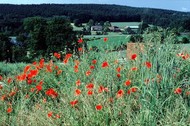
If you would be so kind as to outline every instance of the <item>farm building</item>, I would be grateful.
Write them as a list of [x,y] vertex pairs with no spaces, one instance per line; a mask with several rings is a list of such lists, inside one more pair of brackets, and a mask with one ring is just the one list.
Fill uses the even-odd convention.
[[91,31],[102,31],[103,29],[103,27],[98,25],[99,26],[91,26]]
[[121,29],[119,27],[115,26],[111,26],[110,28],[109,26],[109,30],[112,32],[121,32]]

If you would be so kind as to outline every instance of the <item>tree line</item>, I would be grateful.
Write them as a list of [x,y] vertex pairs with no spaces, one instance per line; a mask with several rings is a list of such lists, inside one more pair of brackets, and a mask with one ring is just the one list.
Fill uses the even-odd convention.
[[66,17],[57,17],[57,16],[50,19],[48,19],[41,17],[32,17],[24,19],[23,24],[24,32],[21,32],[17,38],[17,43],[10,43],[10,41],[9,36],[5,33],[1,33],[0,36],[0,42],[2,46],[0,48],[2,48],[0,51],[0,59],[1,61],[6,60],[8,60],[7,57],[12,58],[8,56],[12,54],[10,53],[14,53],[16,59],[14,60],[19,61],[31,61],[36,59],[34,58],[45,57],[50,57],[50,54],[56,52],[62,51],[68,53],[77,52],[78,45],[76,35],[76,33],[74,32],[70,22]]
[[0,30],[12,34],[18,34],[23,28],[21,27],[23,22],[23,19],[29,17],[40,16],[46,18],[50,18],[53,16],[65,16],[69,18],[71,22],[77,20],[84,23],[88,22],[91,19],[98,22],[102,21],[119,22],[138,22],[143,21],[153,25],[160,26],[164,28],[168,27],[175,28],[181,28],[181,30],[190,30],[189,25],[188,25],[190,21],[190,13],[174,11],[170,10],[155,9],[147,8],[139,8],[126,6],[116,5],[112,5],[90,4],[51,4],[29,5],[18,5],[4,4],[0,4]]

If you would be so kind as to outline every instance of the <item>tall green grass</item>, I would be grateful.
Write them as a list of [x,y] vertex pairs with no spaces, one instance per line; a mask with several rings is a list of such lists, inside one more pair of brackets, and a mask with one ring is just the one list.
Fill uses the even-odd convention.
[[[31,84],[27,84],[27,81],[17,81],[12,74],[10,75],[13,80],[9,85],[7,82],[8,76],[3,75],[3,81],[6,85],[0,91],[0,96],[7,95],[17,87],[18,90],[14,96],[9,97],[3,101],[0,101],[0,119],[1,125],[42,125],[46,126],[57,125],[87,126],[102,125],[119,126],[117,125],[142,126],[187,126],[190,122],[190,113],[189,95],[185,94],[189,91],[189,74],[190,62],[189,58],[185,59],[176,55],[182,52],[181,48],[177,45],[172,45],[172,36],[168,36],[164,44],[160,44],[160,36],[157,32],[157,37],[154,37],[145,41],[145,51],[137,55],[137,60],[128,60],[124,62],[117,62],[118,58],[118,53],[109,53],[104,50],[98,51],[100,52],[90,51],[81,55],[80,59],[70,58],[67,64],[61,64],[60,61],[54,62],[53,64],[46,60],[45,64],[51,64],[52,72],[47,72],[46,65],[40,69],[38,75],[31,80],[37,80]],[[46,91],[50,88],[52,88],[58,93],[58,97],[52,98],[46,95]],[[40,81],[43,81],[43,89],[39,92],[30,92],[31,88],[36,88]],[[87,95],[88,90],[85,86],[90,83],[94,84],[92,97]],[[13,64],[13,66],[9,65],[10,71],[15,71],[16,77],[22,70],[14,70],[16,64]],[[101,85],[108,88],[108,92],[99,93],[99,86]],[[123,96],[117,99],[117,92],[122,89],[124,92]],[[79,60],[78,73],[74,72],[76,61],[74,60]],[[182,94],[175,94],[174,92],[176,88],[182,88]],[[87,77],[86,73],[92,65],[96,66]],[[78,100],[78,103],[73,108],[69,103],[74,100]],[[78,96],[75,96],[75,89],[80,89],[82,93]],[[102,63],[106,61],[110,65],[106,68],[102,68]],[[127,93],[130,89],[135,87],[137,91],[130,94]],[[145,62],[150,62],[152,65],[150,69],[146,67]],[[6,111],[8,107],[12,107],[13,111],[11,113],[7,113]],[[119,67],[121,68],[120,77],[117,76],[118,72],[115,70]],[[81,82],[81,85],[77,87],[75,83],[79,78]],[[125,81],[131,79],[131,85],[126,86]],[[98,111],[95,107],[100,104],[103,108]],[[53,112],[53,117],[48,117],[48,112]],[[132,71],[131,67],[137,67],[138,71]],[[55,74],[59,70],[63,70],[60,75]],[[97,59],[96,64],[92,64],[92,60]],[[31,69],[35,69],[36,65],[31,65]],[[43,102],[45,97],[48,102]],[[56,118],[57,113],[61,118]],[[30,98],[25,98],[27,94]],[[58,70],[55,67],[58,66]]]

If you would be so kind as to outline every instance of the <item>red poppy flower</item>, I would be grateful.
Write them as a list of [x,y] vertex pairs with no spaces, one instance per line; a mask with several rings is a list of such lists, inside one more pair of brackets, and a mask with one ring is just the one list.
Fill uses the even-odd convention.
[[109,39],[105,37],[104,40],[104,42],[107,42],[108,40]]
[[81,82],[79,78],[75,83],[76,83],[76,86],[80,86],[81,84]]
[[9,85],[12,81],[12,78],[8,78],[7,82]]
[[102,68],[108,67],[109,66],[108,62],[104,61],[102,64]]
[[0,74],[0,81],[4,80],[3,79],[3,78]]
[[78,100],[74,100],[70,102],[71,106],[74,107],[78,102]]
[[131,70],[133,71],[137,71],[139,69],[136,67],[132,67]]
[[60,75],[62,72],[62,70],[58,70],[57,73],[57,75]]
[[92,65],[91,64],[90,69],[94,69],[96,67]]
[[59,59],[61,58],[61,54],[60,54],[56,52],[54,54],[54,58],[55,56],[58,60]]
[[76,89],[75,92],[75,96],[79,96],[81,94],[81,90],[80,89]]
[[62,117],[58,114],[56,114],[56,118],[58,119]]
[[119,67],[117,67],[116,70],[119,74],[121,72],[121,68]]
[[94,88],[94,84],[92,83],[88,83],[90,84],[86,85],[86,88],[90,90],[92,90]]
[[42,58],[39,63],[39,67],[42,68],[44,67],[44,61],[46,61]]
[[174,91],[175,94],[181,94],[182,93],[182,89],[178,87],[178,89],[177,87]]
[[102,110],[103,106],[102,108],[102,105],[98,104],[100,105],[96,105],[96,110],[99,110],[97,111]]
[[101,85],[100,84],[98,91],[100,93],[102,93],[104,91],[104,87]]
[[121,89],[117,92],[117,96],[115,97],[119,98],[123,96],[124,95],[124,91]]
[[86,72],[86,76],[89,76],[91,73],[91,71],[89,70],[87,71]]
[[52,70],[51,65],[47,65],[46,68],[47,72],[50,72],[51,74]]
[[53,113],[51,110],[50,113],[49,111],[47,115],[49,116],[47,117],[52,117]]
[[137,54],[132,54],[131,56],[131,60],[136,60],[137,56]]
[[52,98],[56,98],[58,95],[58,93],[53,89],[51,88],[46,91],[46,95],[52,97]]
[[12,112],[12,108],[10,107],[8,108],[7,109],[7,113],[11,113]]
[[37,91],[41,91],[42,90],[42,86],[41,85],[37,85],[36,87]]
[[83,41],[83,39],[81,37],[78,41],[78,43],[82,43]]
[[92,64],[96,64],[97,62],[98,61],[94,59],[93,61],[92,59]]
[[88,96],[93,95],[93,91],[91,90],[90,89],[87,93]]
[[130,90],[132,91],[130,92],[136,92],[137,90],[137,88],[136,87],[132,87]]
[[188,97],[190,95],[190,91],[187,91],[186,94]]
[[29,71],[30,67],[30,65],[27,65],[24,69],[24,73],[27,73],[25,72]]
[[27,82],[27,84],[32,84],[33,81],[30,79],[28,79]]
[[152,64],[151,63],[147,61],[146,63],[145,61],[145,64],[147,68],[151,68],[152,66]]
[[129,90],[128,89],[127,94],[131,94],[131,90]]
[[122,76],[118,73],[117,76],[119,78]]
[[83,51],[83,48],[78,48],[78,51],[81,51],[79,52]]
[[127,80],[125,83],[126,86],[130,86],[131,82],[131,80]]
[[0,89],[3,89],[3,87],[0,83]]

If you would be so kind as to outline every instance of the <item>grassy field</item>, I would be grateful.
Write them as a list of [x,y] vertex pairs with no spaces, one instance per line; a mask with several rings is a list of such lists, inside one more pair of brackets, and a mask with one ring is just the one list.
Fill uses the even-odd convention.
[[[21,126],[53,126],[58,126],[62,125],[71,126],[102,126],[106,125],[113,126],[186,126],[190,124],[190,51],[183,51],[180,45],[172,46],[168,40],[164,45],[155,40],[158,43],[151,43],[145,42],[145,51],[140,53],[133,53],[126,62],[122,62],[118,61],[118,53],[114,52],[110,53],[105,50],[101,50],[97,52],[90,50],[89,52],[81,54],[80,60],[68,53],[64,58],[59,59],[58,54],[55,53],[51,60],[41,59],[35,62],[28,64],[23,63],[15,64],[10,64],[0,63],[0,121],[2,126],[16,125]],[[110,45],[120,40],[110,37],[104,43],[104,37],[98,40],[105,44]]]
[[[98,36],[86,36],[84,37],[90,40],[87,43],[89,49],[93,47],[93,46],[98,48],[99,49],[109,49],[111,50],[122,45],[123,44],[127,45],[125,44],[129,41],[130,37],[129,35],[104,35],[100,36],[96,35]],[[106,41],[103,39],[107,38],[107,40]]]

